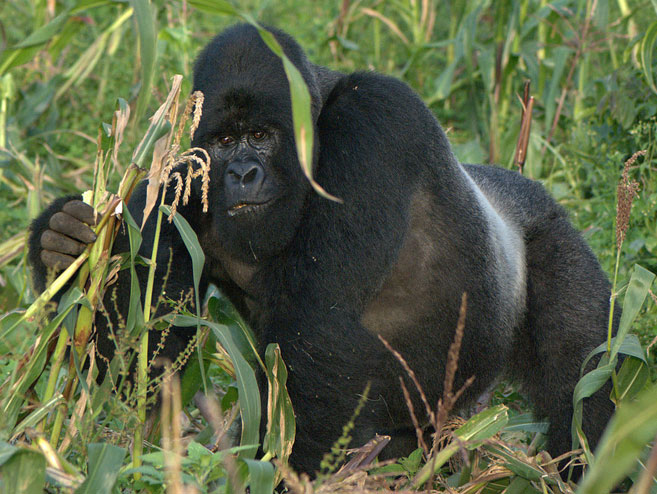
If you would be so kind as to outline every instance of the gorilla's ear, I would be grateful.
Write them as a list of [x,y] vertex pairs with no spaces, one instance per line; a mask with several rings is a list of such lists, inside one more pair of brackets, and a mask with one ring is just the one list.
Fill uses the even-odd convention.
[[[321,99],[321,104],[320,111],[326,102],[331,92],[339,80],[343,76],[338,72],[334,71],[326,67],[312,64],[315,73]],[[315,102],[313,99],[313,106]]]

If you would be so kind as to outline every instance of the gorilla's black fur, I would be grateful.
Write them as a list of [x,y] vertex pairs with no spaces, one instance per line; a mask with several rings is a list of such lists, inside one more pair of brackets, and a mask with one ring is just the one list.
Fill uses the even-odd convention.
[[[459,164],[439,123],[415,93],[401,81],[367,71],[344,75],[310,63],[295,40],[278,30],[271,30],[304,78],[310,91],[315,129],[314,175],[318,183],[344,202],[331,202],[314,193],[300,168],[294,142],[289,88],[280,60],[270,52],[254,28],[239,24],[213,39],[200,55],[195,65],[194,88],[206,94],[203,115],[193,145],[206,149],[211,157],[210,212],[201,213],[199,183],[188,206],[178,209],[198,234],[206,258],[203,285],[212,282],[219,286],[251,324],[262,347],[277,341],[290,371],[288,387],[297,417],[297,436],[292,458],[295,467],[312,472],[348,421],[369,381],[372,389],[354,432],[354,445],[364,443],[376,433],[393,435],[387,456],[408,454],[417,443],[398,378],[406,374],[376,336],[382,334],[414,370],[431,404],[442,395],[446,356],[455,331],[462,293],[468,294],[467,320],[455,387],[474,375],[474,383],[458,402],[465,407],[504,374],[520,384],[534,404],[536,415],[550,419],[549,450],[554,456],[571,449],[572,395],[584,357],[605,339],[610,286],[592,252],[542,186],[514,172],[494,167]],[[190,258],[175,228],[164,222],[158,264],[159,291],[171,248],[174,258],[166,290],[174,297],[193,286]],[[585,430],[594,445],[614,408],[602,392],[587,401]],[[43,286],[44,270],[39,242],[51,216],[66,202],[60,201],[33,224],[31,252],[37,286]],[[174,359],[192,335],[189,329],[173,330],[161,355]],[[138,224],[141,220],[146,188],[142,183],[128,205]],[[113,344],[107,337],[103,317],[98,318],[100,352],[111,357]],[[142,254],[150,255],[154,226],[154,214],[145,225]],[[127,308],[128,275],[122,273],[118,283],[120,307]],[[115,252],[127,250],[127,238],[119,237]]]

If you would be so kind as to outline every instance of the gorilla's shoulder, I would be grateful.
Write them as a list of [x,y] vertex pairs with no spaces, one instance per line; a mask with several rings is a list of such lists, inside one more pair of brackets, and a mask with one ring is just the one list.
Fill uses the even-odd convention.
[[341,76],[335,83],[325,102],[318,124],[321,128],[345,125],[346,121],[359,130],[360,136],[368,126],[372,133],[395,134],[403,134],[409,137],[418,136],[418,132],[404,133],[406,129],[423,129],[425,136],[433,134],[438,139],[439,127],[434,117],[416,92],[405,83],[394,78],[374,72],[356,72]]
[[355,100],[366,98],[385,98],[394,105],[400,105],[411,100],[414,104],[421,103],[419,96],[405,83],[392,77],[374,72],[368,71],[358,71],[343,76],[336,82],[328,99],[326,105],[334,104],[344,97],[351,97]]

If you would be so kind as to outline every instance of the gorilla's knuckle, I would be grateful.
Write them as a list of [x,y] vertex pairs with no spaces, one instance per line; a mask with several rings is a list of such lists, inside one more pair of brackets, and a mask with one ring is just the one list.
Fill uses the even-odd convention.
[[76,199],[70,201],[66,203],[62,209],[62,211],[88,224],[94,224],[96,215],[93,207],[81,200]]
[[55,250],[56,242],[56,233],[51,230],[47,230],[42,233],[40,240],[40,243],[43,249],[51,250]]
[[71,257],[58,252],[47,250],[43,250],[40,256],[43,263],[47,267],[53,269],[59,270],[66,269],[75,260]]
[[57,212],[50,218],[49,223],[50,228],[55,231],[60,232],[65,231],[67,227],[71,225],[73,221],[72,217],[66,213],[61,211]]

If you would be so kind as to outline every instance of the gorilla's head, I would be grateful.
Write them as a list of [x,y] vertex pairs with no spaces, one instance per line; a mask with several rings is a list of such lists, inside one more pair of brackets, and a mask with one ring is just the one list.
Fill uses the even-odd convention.
[[[196,62],[194,74],[194,91],[201,90],[205,96],[202,117],[192,145],[204,148],[211,156],[210,211],[223,248],[230,254],[245,261],[264,258],[279,253],[291,240],[301,220],[301,212],[310,187],[302,172],[296,153],[288,82],[280,59],[270,51],[254,27],[247,25],[238,25],[225,31],[214,39],[201,53]],[[289,36],[276,30],[271,30],[289,58],[301,72],[311,93],[314,120],[318,116],[321,102],[314,69],[297,43]]]

